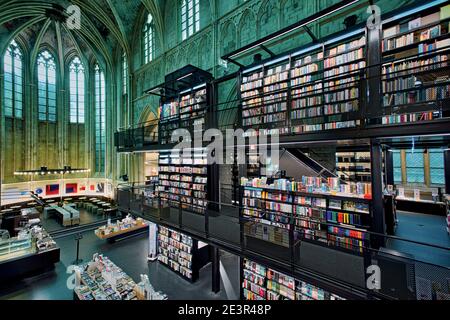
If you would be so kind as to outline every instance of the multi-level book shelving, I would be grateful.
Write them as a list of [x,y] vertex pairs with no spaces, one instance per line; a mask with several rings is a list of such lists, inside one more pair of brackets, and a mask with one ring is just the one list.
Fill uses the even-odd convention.
[[209,252],[209,247],[205,244],[201,243],[195,239],[183,234],[162,226],[160,226],[158,236],[158,261],[159,261],[173,270],[189,281],[194,282],[199,278],[199,270],[210,261]]
[[294,278],[285,274],[252,261],[248,259],[242,259],[242,298],[245,300],[343,300],[343,298],[335,294],[333,294],[306,282]]
[[158,191],[161,201],[171,207],[178,208],[200,214],[204,214],[207,207],[208,170],[206,154],[202,151],[183,152],[181,149],[180,152],[160,152],[159,161],[159,180]]
[[160,110],[159,133],[159,140],[161,144],[169,144],[171,141],[172,132],[179,128],[180,123],[179,122],[179,103],[178,98],[173,98],[170,100],[165,102],[160,105]]
[[[279,179],[268,185],[266,178],[249,180],[244,178],[240,181],[243,188],[242,207],[242,217],[252,227],[244,228],[245,234],[289,248],[289,232],[282,232],[267,235],[268,225],[283,230],[292,230],[294,234],[294,241],[312,241],[359,254],[368,246],[369,238],[368,232],[371,227],[371,185],[367,183],[356,183],[340,184],[339,179],[329,178],[326,184],[320,178],[304,177],[301,183],[284,179]],[[262,234],[260,229],[267,232]]]
[[244,128],[255,129],[260,133],[285,135],[291,133],[296,134],[343,128],[355,127],[360,124],[357,114],[360,110],[360,79],[365,70],[366,65],[365,58],[366,38],[363,32],[357,35],[337,43],[332,42],[316,45],[309,51],[270,61],[260,66],[251,68],[243,72],[241,79],[242,124]]
[[208,109],[208,92],[207,85],[204,84],[182,92],[177,95],[168,99],[160,104],[159,138],[160,144],[166,144],[173,143],[171,137],[173,132],[177,129],[188,129],[193,135],[195,131],[199,131],[203,132],[206,128],[206,116]]
[[371,182],[371,163],[370,152],[357,151],[355,152],[336,152],[336,163],[337,173],[340,179],[344,181],[355,182]]
[[449,28],[450,20],[449,11],[448,6],[425,11],[415,15],[406,20],[390,22],[383,25],[382,56],[383,60],[382,69],[382,99],[381,103],[384,108],[382,120],[382,124],[395,124],[428,121],[448,116],[448,111],[442,108],[441,101],[450,99],[450,67],[449,63],[450,47],[450,37]]

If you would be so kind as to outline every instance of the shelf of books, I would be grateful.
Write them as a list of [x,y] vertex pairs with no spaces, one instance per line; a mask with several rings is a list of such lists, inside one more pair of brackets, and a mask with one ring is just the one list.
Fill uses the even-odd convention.
[[165,144],[174,143],[171,140],[172,133],[177,129],[188,129],[193,135],[195,131],[199,131],[203,132],[206,128],[206,116],[208,109],[208,92],[207,85],[203,84],[190,90],[182,92],[177,96],[170,99],[160,105],[159,140],[161,144]]
[[247,259],[242,259],[242,298],[245,300],[328,300],[344,300],[344,298],[332,293],[326,291],[304,281],[299,280],[270,268],[261,265]]
[[[244,234],[248,235],[286,247],[290,245],[289,230],[293,231],[294,242],[301,241],[311,241],[340,249],[357,254],[362,254],[369,245],[369,233],[372,213],[371,204],[371,183],[353,183],[341,184],[339,178],[330,178],[325,182],[315,177],[303,177],[302,181],[294,181],[286,179],[271,180],[267,178],[255,178],[251,180],[241,177],[241,185],[243,189],[242,204],[242,218],[246,221],[244,225]],[[269,226],[276,228],[271,234]]]
[[391,22],[383,25],[382,54],[382,76],[381,81],[383,114],[381,122],[385,125],[429,121],[449,116],[448,102],[450,98],[450,66],[449,62],[450,46],[450,35],[449,30],[450,24],[449,5],[421,13],[400,22]]
[[336,162],[337,174],[341,180],[349,182],[371,182],[371,159],[369,151],[365,152],[361,152],[336,152]]
[[180,152],[160,152],[159,159],[159,184],[157,189],[162,205],[185,210],[202,215],[205,213],[207,206],[208,170],[207,157],[204,151],[183,152],[181,149]]
[[340,43],[317,45],[309,52],[298,55],[292,55],[281,61],[277,60],[265,64],[242,74],[240,92],[242,104],[242,127],[255,129],[258,133],[286,135],[287,134],[298,134],[326,130],[355,127],[360,124],[359,108],[360,100],[360,78],[366,67],[365,56],[366,36],[362,33]]
[[172,132],[178,129],[180,124],[179,121],[179,103],[178,98],[174,98],[170,101],[165,102],[160,105],[160,111],[159,134],[159,140],[160,144],[167,144],[171,143]]
[[194,283],[199,277],[199,271],[205,264],[209,262],[209,247],[206,245],[188,236],[165,227],[159,225],[158,242],[158,261],[167,266],[179,274],[184,278]]

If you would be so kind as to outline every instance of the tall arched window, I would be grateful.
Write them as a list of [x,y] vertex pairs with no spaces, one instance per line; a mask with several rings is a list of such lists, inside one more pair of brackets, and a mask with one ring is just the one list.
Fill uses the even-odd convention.
[[143,33],[144,41],[144,59],[145,63],[148,63],[153,60],[154,56],[154,40],[155,42],[154,35],[154,23],[153,18],[151,14],[148,14],[146,22],[144,26]]
[[4,58],[4,112],[6,117],[22,119],[23,115],[23,76],[22,57],[22,53],[17,43],[13,40],[7,48]]
[[181,9],[182,34],[182,40],[184,40],[191,36],[195,33],[200,30],[200,10],[199,0],[182,0]]
[[123,91],[123,95],[126,95],[128,91],[128,64],[127,57],[125,53],[123,53],[122,58],[122,71]]
[[98,173],[105,173],[106,132],[105,115],[105,100],[106,96],[105,87],[105,79],[103,71],[100,68],[98,64],[95,67],[95,171]]
[[51,54],[46,50],[38,54],[37,63],[38,85],[38,120],[43,121],[56,122],[56,65],[55,60]]
[[75,57],[72,61],[69,67],[70,89],[70,123],[74,123],[83,124],[85,123],[85,70],[83,65],[79,57]]

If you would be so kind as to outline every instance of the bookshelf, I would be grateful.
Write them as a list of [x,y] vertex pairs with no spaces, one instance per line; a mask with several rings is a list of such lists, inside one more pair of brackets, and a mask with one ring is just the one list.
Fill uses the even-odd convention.
[[341,180],[351,182],[371,182],[371,164],[370,151],[358,152],[336,152],[336,162],[337,174]]
[[371,183],[356,183],[340,184],[338,178],[329,178],[325,184],[320,178],[310,177],[303,177],[301,182],[292,181],[285,179],[274,180],[271,184],[266,178],[249,180],[245,178],[241,179],[242,193],[242,217],[246,222],[244,226],[244,235],[253,237],[280,245],[284,247],[289,247],[290,230],[294,231],[294,241],[312,241],[361,255],[369,244],[369,231],[371,227],[372,208],[371,203]]
[[157,190],[163,205],[169,206],[175,208],[179,208],[201,215],[205,214],[208,202],[207,200],[208,190],[208,174],[207,157],[204,151],[186,152],[179,151],[179,154],[168,152],[160,152],[159,159],[159,183]]
[[324,290],[304,281],[300,280],[257,263],[248,259],[244,258],[241,264],[241,276],[242,280],[241,293],[243,299],[256,301],[271,300],[345,300],[342,297]]
[[195,131],[199,131],[203,132],[206,128],[206,115],[208,111],[208,100],[209,92],[207,84],[203,84],[193,88],[183,91],[176,95],[162,100],[160,107],[159,138],[160,144],[170,144],[172,132],[178,129],[188,129],[193,135]]
[[447,6],[426,11],[405,20],[388,23],[383,26],[381,49],[382,53],[382,74],[381,87],[382,91],[381,104],[383,108],[383,115],[381,120],[383,125],[430,121],[448,116],[448,110],[441,109],[441,102],[450,98],[449,56],[450,52],[450,19]]
[[255,129],[257,133],[286,135],[291,134],[299,134],[360,126],[360,121],[358,116],[360,109],[359,103],[360,97],[360,78],[366,67],[366,36],[362,33],[339,43],[317,45],[309,52],[298,55],[291,55],[282,59],[271,61],[243,72],[241,79],[240,93],[242,106],[242,124],[244,128]]
[[158,236],[158,261],[167,266],[187,280],[191,282],[198,280],[199,274],[199,270],[208,263],[210,262],[209,246],[198,241],[188,236],[165,227],[160,226]]

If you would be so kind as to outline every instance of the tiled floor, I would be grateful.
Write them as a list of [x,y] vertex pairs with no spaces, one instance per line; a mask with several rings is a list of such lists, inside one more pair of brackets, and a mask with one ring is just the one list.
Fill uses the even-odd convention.
[[[174,300],[181,299],[201,300],[218,299],[239,299],[239,261],[237,257],[229,254],[222,254],[222,291],[218,294],[212,294],[211,289],[211,264],[200,271],[200,279],[194,284],[189,283],[164,266],[157,262],[147,263],[148,235],[142,235],[113,244],[100,240],[91,231],[86,233],[80,243],[80,256],[84,261],[88,261],[94,253],[102,253],[107,256],[135,280],[138,282],[141,274],[148,274],[151,282],[155,288],[167,294],[169,298]],[[76,251],[76,243],[73,237],[67,237],[56,240],[61,250],[61,262],[57,264],[55,270],[44,275],[7,286],[0,286],[0,299],[23,299],[56,300],[69,300],[73,298],[72,291],[68,289],[67,284],[70,274],[66,273],[67,269],[75,259]]]
[[[445,217],[405,212],[398,212],[397,215],[399,221],[396,232],[396,236],[401,238],[448,248],[450,248],[450,237],[446,230]],[[392,249],[413,255],[417,260],[441,266],[450,267],[450,251],[416,244],[404,241],[390,239],[387,246]]]

